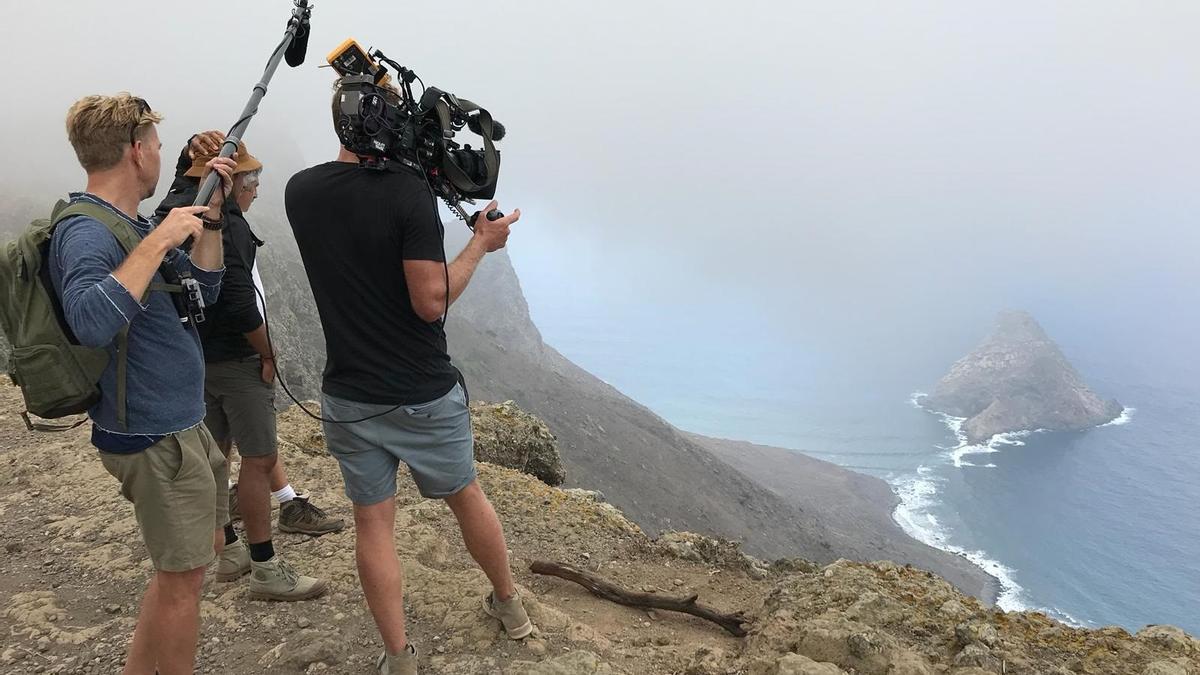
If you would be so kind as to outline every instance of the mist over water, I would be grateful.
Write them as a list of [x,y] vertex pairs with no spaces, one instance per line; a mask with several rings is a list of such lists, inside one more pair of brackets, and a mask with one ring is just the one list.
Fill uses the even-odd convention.
[[[907,488],[917,535],[974,553],[1011,571],[1010,601],[1090,623],[1174,622],[1200,632],[1193,613],[1200,591],[1184,572],[1198,554],[1196,475],[1200,362],[1193,351],[1200,324],[1200,189],[1200,4],[1190,2],[976,5],[912,1],[870,7],[757,1],[690,6],[618,0],[599,7],[542,1],[507,4],[317,4],[306,65],[279,71],[246,140],[267,168],[251,220],[262,223],[272,250],[290,250],[281,190],[290,174],[337,152],[328,113],[331,72],[317,67],[326,52],[351,35],[414,68],[426,82],[477,101],[506,124],[500,206],[524,211],[508,247],[537,323],[549,343],[683,429],[798,449]],[[84,184],[61,124],[68,105],[82,95],[130,90],[163,112],[164,171],[192,131],[231,126],[283,29],[289,2],[174,4],[135,0],[120,6],[73,0],[13,7],[0,27],[1,84],[11,103],[0,114],[0,197],[40,204]],[[1030,310],[1097,391],[1138,410],[1129,424],[1066,437],[1033,435],[991,453],[958,458],[981,466],[954,466],[955,437],[944,423],[908,402],[978,341],[1003,307]],[[121,36],[95,48],[96,26],[112,27]]]

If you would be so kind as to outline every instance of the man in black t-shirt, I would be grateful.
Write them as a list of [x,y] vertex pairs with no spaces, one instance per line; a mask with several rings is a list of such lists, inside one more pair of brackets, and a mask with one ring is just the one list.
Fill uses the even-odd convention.
[[434,198],[421,174],[408,171],[379,171],[360,167],[360,158],[343,147],[336,161],[314,166],[291,177],[285,192],[286,210],[309,278],[326,339],[327,359],[322,385],[323,425],[330,453],[338,460],[348,496],[354,504],[357,561],[362,587],[386,648],[378,663],[381,674],[416,673],[416,655],[405,634],[401,570],[394,539],[396,477],[399,461],[407,464],[423,497],[444,499],[457,518],[468,549],[495,589],[483,599],[483,611],[500,620],[512,639],[526,638],[533,630],[514,586],[500,520],[476,481],[471,428],[465,393],[447,352],[443,321],[445,308],[459,297],[485,254],[503,248],[520,211],[495,221],[477,217],[474,236],[452,263],[445,264],[442,226]]

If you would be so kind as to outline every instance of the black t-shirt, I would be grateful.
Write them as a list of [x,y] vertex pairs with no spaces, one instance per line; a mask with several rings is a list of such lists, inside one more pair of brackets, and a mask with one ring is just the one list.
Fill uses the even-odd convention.
[[330,162],[303,170],[291,178],[285,192],[286,211],[312,288],[326,340],[327,357],[322,390],[332,396],[358,402],[398,405],[422,403],[442,397],[457,382],[457,371],[452,367],[441,322],[427,323],[413,311],[402,260],[444,261],[442,224],[424,179],[414,173],[369,170],[352,163]]

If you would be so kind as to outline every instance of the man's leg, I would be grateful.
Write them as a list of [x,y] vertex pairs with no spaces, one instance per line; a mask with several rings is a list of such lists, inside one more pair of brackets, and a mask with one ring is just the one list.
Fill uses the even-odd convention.
[[[288,490],[291,486],[282,463],[277,461],[271,472],[270,481],[270,492],[274,495]],[[277,498],[281,502],[286,501],[295,496],[294,488],[290,495],[286,495],[287,499]]]
[[199,604],[205,569],[201,567],[184,572],[157,571],[147,588],[123,673],[127,675],[151,675],[157,671],[160,675],[190,675],[193,671],[199,625]]
[[192,673],[198,635],[199,601],[206,567],[224,543],[223,529],[215,526],[226,519],[226,463],[203,426],[168,436],[152,446],[134,455],[100,455],[107,471],[121,481],[123,496],[132,501],[144,542],[157,570],[146,590],[124,669],[128,675],[175,674]]
[[276,424],[273,389],[261,381],[258,359],[209,363],[206,385],[211,391],[219,393],[222,410],[228,426],[226,437],[236,443],[241,459],[237,489],[238,504],[246,534],[250,574],[250,598],[264,600],[295,601],[313,598],[323,594],[328,587],[325,580],[298,574],[282,557],[276,555],[271,535],[270,490],[270,475],[278,460]]
[[511,599],[516,592],[508,559],[506,543],[500,522],[492,506],[476,481],[472,481],[463,489],[444,499],[458,521],[467,549],[492,583],[497,600],[504,601]]
[[323,579],[296,574],[289,564],[276,554],[271,536],[272,530],[269,490],[271,471],[277,459],[277,452],[262,456],[248,456],[243,453],[239,476],[238,492],[249,551],[251,572],[250,593],[252,598],[282,601],[294,601],[310,599],[321,595],[327,590],[327,582]]
[[361,584],[371,612],[389,654],[400,654],[406,647],[405,617],[404,613],[402,568],[396,551],[394,530],[395,500],[390,498],[367,506],[354,505],[356,544],[356,561]]
[[277,452],[268,455],[252,457],[243,456],[241,462],[238,487],[239,505],[248,542],[253,551],[255,546],[271,542],[270,480],[272,472],[277,464]]

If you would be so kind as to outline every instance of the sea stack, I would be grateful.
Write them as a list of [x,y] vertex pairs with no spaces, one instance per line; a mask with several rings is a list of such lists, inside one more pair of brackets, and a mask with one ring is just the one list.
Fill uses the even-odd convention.
[[1122,414],[1123,408],[1116,400],[1105,400],[1092,391],[1033,317],[1023,311],[1006,311],[999,315],[993,332],[973,352],[956,362],[936,386],[932,394],[919,400],[923,408],[967,419],[962,427],[970,443],[982,443],[997,434],[1026,430],[1080,431],[1110,422]]

